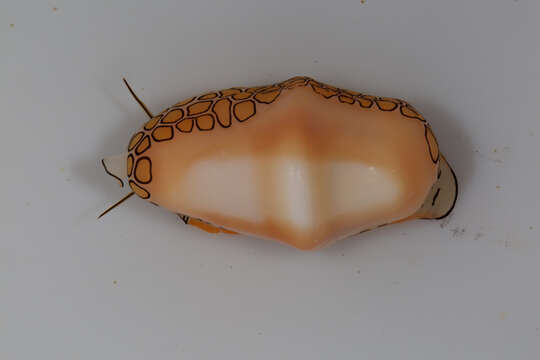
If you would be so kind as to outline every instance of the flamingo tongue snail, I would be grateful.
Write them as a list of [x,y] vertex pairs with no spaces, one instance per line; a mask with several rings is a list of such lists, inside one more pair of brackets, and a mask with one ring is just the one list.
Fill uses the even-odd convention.
[[122,184],[125,179],[134,194],[178,214],[184,222],[198,227],[208,232],[240,233],[283,242],[303,250],[314,249],[346,237],[392,223],[413,219],[440,219],[452,212],[457,196],[457,178],[446,160],[440,153],[436,138],[427,122],[416,109],[403,100],[372,96],[334,87],[307,77],[295,77],[283,82],[259,87],[238,87],[210,92],[183,100],[154,116],[127,86],[150,118],[132,137],[124,154],[104,159],[102,163],[107,172]]

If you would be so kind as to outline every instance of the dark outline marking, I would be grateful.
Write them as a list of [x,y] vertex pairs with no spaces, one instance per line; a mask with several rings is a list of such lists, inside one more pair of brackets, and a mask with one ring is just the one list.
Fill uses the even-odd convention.
[[[175,126],[177,130],[181,132],[182,133],[191,133],[193,129],[194,125],[194,118],[190,118],[192,117],[188,118],[185,118],[178,122],[177,122]],[[190,121],[191,123],[191,127],[190,125],[189,131],[180,130],[179,125],[186,121]]]
[[[389,100],[377,99],[376,98],[375,102],[380,111],[390,112],[394,111],[400,105],[394,102]],[[390,103],[394,105],[392,108],[393,109],[383,109],[379,103],[379,102],[383,102]]]
[[352,90],[344,89],[340,89],[342,93],[350,97],[355,98],[361,95],[361,93]]
[[[108,170],[105,165],[104,159],[102,159],[101,162],[104,169],[106,173],[116,179],[121,183],[121,187],[123,188],[124,187],[124,183],[122,179],[108,171]],[[127,163],[126,164],[127,166]]]
[[[162,125],[158,126],[152,131],[151,135],[153,140],[157,142],[168,141],[174,138],[174,130],[172,126],[173,125],[161,126]],[[161,139],[157,139],[154,134],[159,128],[164,128],[172,130],[169,138]]]
[[280,91],[284,89],[278,84],[274,84],[266,86],[263,90],[256,93],[257,94],[261,92],[268,92],[277,91],[275,90],[282,92]]
[[[357,97],[357,100],[359,104],[362,108],[367,109],[371,108],[373,106],[374,100],[367,98],[362,95],[361,95]],[[362,103],[362,99],[364,101],[368,101],[369,103],[369,105],[368,106],[364,106]]]
[[[135,181],[131,180],[130,179],[129,184],[134,193],[138,196],[143,199],[149,199],[151,196],[151,194],[145,189],[136,183]],[[144,197],[140,195],[133,189],[132,185],[133,185],[138,188],[142,190],[147,194],[149,194],[145,197]]]
[[317,81],[317,83],[321,85],[321,87],[329,90],[333,90],[340,94],[341,90],[341,89],[335,86],[328,84],[320,82]]
[[[315,81],[314,80],[315,84],[313,83],[310,84],[314,92],[327,99],[329,99],[339,94],[339,92],[333,89],[330,89],[322,86],[320,85],[322,84]],[[316,88],[316,87],[323,90],[328,90],[333,91],[336,93],[329,96],[323,94],[319,92]]]
[[[135,160],[133,155],[130,152],[127,157],[126,164],[127,176],[130,178],[133,172]],[[128,163],[129,165],[129,160],[131,157],[131,171],[129,168]]]
[[274,86],[272,85],[267,85],[265,86],[260,86],[250,87],[245,89],[244,92],[248,93],[253,94],[253,95],[265,90],[266,89],[271,86]]
[[[342,103],[352,105],[355,103],[355,99],[347,94],[345,95],[340,95],[338,96],[338,100]],[[342,98],[344,98],[350,100],[350,101],[351,102],[342,100]]]
[[298,76],[299,77],[294,77],[279,83],[279,86],[285,89],[289,90],[294,89],[294,88],[303,86],[304,87],[308,85],[309,81],[314,81],[314,80],[308,77]]
[[294,83],[298,81],[305,81],[307,77],[303,76],[294,76],[290,78],[285,80],[278,83],[279,86],[285,87],[289,85],[290,83]]
[[[160,122],[162,124],[175,124],[180,121],[182,120],[185,115],[185,111],[181,108],[172,108],[163,116]],[[166,122],[164,121],[169,114],[173,112],[174,111],[180,111],[181,113],[181,115],[177,120],[169,122],[168,121]]]
[[[402,103],[400,107],[400,113],[405,117],[419,120],[422,122],[426,122],[426,120],[422,118],[419,112],[410,105],[405,103],[405,104]],[[405,114],[403,110],[404,108],[408,108],[408,109],[413,111],[415,113],[419,115],[417,116],[412,116]]]
[[[224,89],[219,91],[220,96],[221,98],[225,98],[232,97],[232,96],[243,92],[242,88],[234,87],[232,88]],[[229,90],[234,90],[239,92],[227,94],[222,93],[225,91],[231,91]]]
[[[205,101],[199,101],[195,103],[190,105],[186,108],[187,112],[187,116],[193,116],[203,114],[207,112],[212,107],[213,103],[213,101],[209,100]],[[191,108],[194,106],[202,104],[206,104],[204,103],[209,103],[208,107],[205,110],[193,113],[191,113],[190,107]]]
[[436,200],[439,195],[441,188],[439,187],[436,192],[434,196],[432,201],[432,205],[431,205],[432,207],[436,205],[435,204]]
[[[243,92],[238,94],[234,94],[230,97],[234,100],[239,101],[243,101],[249,99],[253,96],[253,93],[251,93]],[[246,94],[250,95],[244,98],[238,98],[234,96],[239,95],[242,94]],[[246,95],[241,95],[244,96]]]
[[[229,128],[232,124],[232,118],[233,116],[231,112],[233,104],[231,100],[227,97],[225,97],[216,101],[212,107],[212,111],[214,114],[218,123],[224,128]],[[220,116],[218,114],[215,109],[216,105],[221,102],[226,102],[228,103],[229,123],[228,125],[224,125],[220,120]]]
[[[217,98],[219,96],[217,92],[210,92],[199,96],[197,99],[198,100],[211,100]],[[207,97],[210,96],[213,95],[215,95],[211,97]]]
[[[135,133],[130,140],[128,144],[128,151],[132,151],[142,140],[143,139],[145,134],[143,131],[138,131],[140,132]],[[141,137],[136,143],[132,144],[133,141],[137,135],[138,135],[141,134]]]
[[[198,131],[210,131],[214,129],[215,127],[215,123],[216,121],[214,117],[211,113],[205,113],[207,114],[203,114],[196,117],[195,122],[196,127],[200,130]],[[207,117],[207,116],[211,118],[212,120],[212,124],[211,128],[201,128],[199,125],[199,118],[203,117]]]
[[[271,104],[276,101],[281,94],[282,93],[282,89],[280,88],[276,88],[278,89],[273,89],[261,91],[255,94],[253,98],[258,102],[264,104]],[[277,92],[277,94],[274,98],[274,99],[268,102],[269,101],[266,101],[260,100],[256,97],[262,94],[266,94],[271,93],[273,92]]]
[[437,155],[436,159],[433,158],[432,151],[430,143],[428,139],[428,128],[429,126],[426,124],[424,124],[425,132],[425,139],[428,145],[428,148],[432,162],[436,164],[439,161],[440,157],[440,150],[438,142],[432,130],[429,128],[429,132],[431,133],[437,147]]
[[[147,184],[151,182],[152,180],[152,163],[151,159],[147,156],[143,156],[143,157],[138,158],[134,167],[134,169],[133,176],[138,183],[143,184]],[[137,168],[140,161],[142,161],[143,160],[148,160],[150,167],[149,174],[150,172],[150,179],[147,181],[141,181],[137,176]]]
[[[238,122],[242,123],[246,121],[252,117],[256,115],[256,103],[252,100],[243,100],[245,101],[238,102],[234,104],[233,109],[233,113],[235,118]],[[240,119],[237,114],[236,107],[241,104],[245,103],[247,102],[251,102],[253,105],[253,114],[252,114],[243,120],[240,120]]]
[[[162,116],[158,115],[156,116],[155,116],[145,123],[144,127],[143,125],[144,130],[150,131],[151,130],[155,128],[159,123],[161,119],[161,117]],[[156,118],[157,120],[154,125],[148,128],[147,125],[151,122],[155,120]]]
[[[136,148],[135,151],[136,155],[140,155],[147,151],[151,146],[150,136],[146,134],[140,143]],[[145,139],[148,139],[148,147],[139,152],[139,147],[141,146]]]
[[183,107],[188,105],[196,99],[196,97],[190,97],[192,98],[187,98],[174,104],[173,106],[176,106]]
[[440,220],[448,216],[453,210],[456,204],[458,197],[459,191],[459,187],[457,177],[454,171],[446,159],[446,158],[443,157],[447,165],[447,166],[451,173],[453,177],[455,185],[455,194],[453,202],[450,208],[445,214],[440,217],[436,218],[433,219],[435,220]]
[[434,218],[432,217],[421,217],[417,219],[424,220],[440,220],[446,218],[453,210],[456,204],[458,198],[459,192],[459,186],[456,174],[444,156],[440,155],[445,161],[449,170],[450,170],[452,176],[454,180],[455,188],[455,194],[452,205],[446,213],[439,217]]

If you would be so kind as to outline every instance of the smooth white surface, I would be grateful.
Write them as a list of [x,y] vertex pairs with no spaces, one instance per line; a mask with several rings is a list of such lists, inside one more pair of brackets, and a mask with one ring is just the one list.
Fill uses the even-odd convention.
[[387,208],[396,203],[400,194],[404,192],[400,187],[400,185],[391,172],[383,168],[378,168],[361,163],[344,161],[336,163],[328,163],[325,168],[329,176],[329,190],[333,195],[330,208],[328,214],[333,217],[346,216],[352,213],[365,212],[373,211],[375,209]]
[[272,174],[275,178],[276,187],[281,190],[282,194],[275,194],[280,200],[279,209],[283,209],[283,214],[277,214],[279,220],[284,221],[299,230],[309,231],[315,224],[315,210],[313,202],[313,185],[311,181],[310,173],[311,167],[309,163],[303,159],[297,158],[288,158],[284,157],[276,159]]
[[[540,135],[540,2],[531,0],[379,0],[330,2],[318,0],[140,1],[3,1],[0,5],[0,107],[2,111],[0,233],[0,359],[538,359],[540,355],[540,198],[538,194]],[[453,217],[443,222],[418,221],[388,227],[340,242],[319,252],[303,253],[279,244],[242,237],[209,235],[180,223],[176,216],[136,198],[97,222],[96,215],[124,194],[98,163],[103,156],[123,151],[132,132],[146,119],[120,80],[125,75],[154,113],[194,93],[237,85],[258,85],[303,74],[346,88],[407,99],[431,121],[442,150],[459,175],[461,192]]]
[[256,168],[256,160],[247,157],[243,158],[226,158],[214,157],[193,164],[187,170],[185,176],[180,184],[176,197],[179,201],[184,197],[190,209],[194,209],[199,213],[209,213],[227,214],[233,217],[241,218],[255,223],[263,221],[263,213],[260,205],[257,201],[258,187],[258,180]]

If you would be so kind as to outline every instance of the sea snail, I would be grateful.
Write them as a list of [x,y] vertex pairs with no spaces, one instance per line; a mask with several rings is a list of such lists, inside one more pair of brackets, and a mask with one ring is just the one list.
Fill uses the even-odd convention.
[[429,125],[419,112],[404,100],[376,97],[334,87],[307,77],[295,77],[276,84],[251,88],[239,87],[210,92],[183,100],[154,116],[137,97],[126,82],[128,89],[151,118],[130,139],[126,153],[102,159],[105,170],[123,185],[126,179],[132,191],[126,198],[134,194],[178,214],[184,222],[210,232],[240,233],[283,242],[303,250],[314,249],[346,237],[392,223],[413,219],[440,219],[452,212],[457,196],[457,178],[445,158],[440,154],[437,141]]

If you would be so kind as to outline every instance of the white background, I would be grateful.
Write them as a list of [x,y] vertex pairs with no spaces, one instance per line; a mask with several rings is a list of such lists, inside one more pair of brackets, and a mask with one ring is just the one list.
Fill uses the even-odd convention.
[[[538,192],[540,177],[540,2],[535,0],[370,0],[324,1],[320,0],[134,1],[30,1],[0,0],[0,359],[538,359],[540,355],[540,202]],[[126,192],[104,173],[99,162],[103,156],[123,151],[131,135],[147,119],[120,80],[125,75],[154,113],[190,95],[236,85],[256,85],[284,80],[294,75],[306,75],[345,88],[408,100],[431,121],[442,150],[459,175],[461,194],[452,217],[445,221],[413,221],[347,239],[321,251],[304,253],[280,244],[239,236],[211,235],[184,225],[171,213],[135,198],[97,222],[96,215]]]

